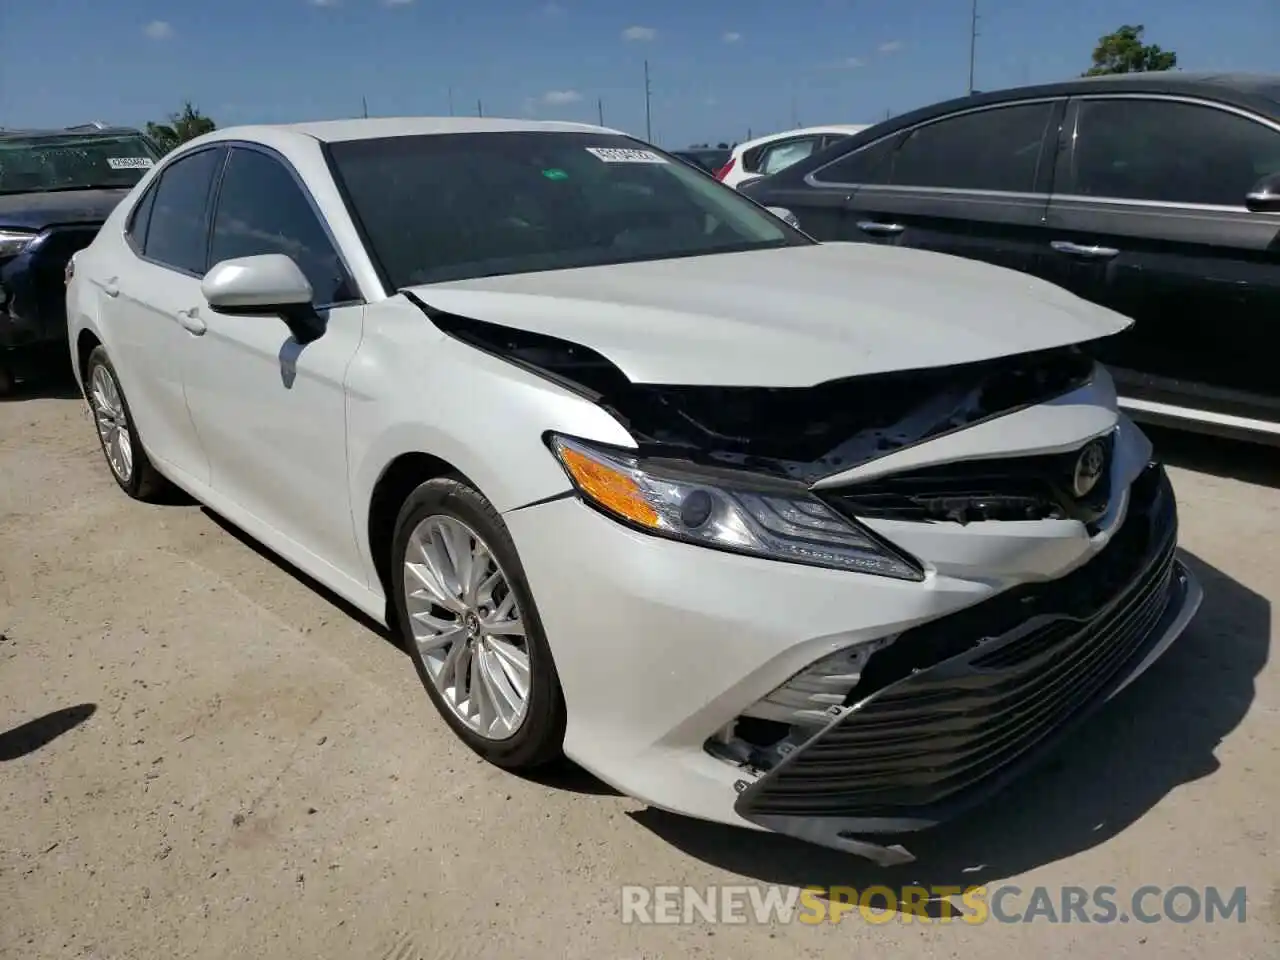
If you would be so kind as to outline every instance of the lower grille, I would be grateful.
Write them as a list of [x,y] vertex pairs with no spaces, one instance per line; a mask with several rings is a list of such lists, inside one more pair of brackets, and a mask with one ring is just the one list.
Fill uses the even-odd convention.
[[[1091,562],[1057,584],[1039,585],[1039,590],[1062,599],[1064,607],[1056,613],[1039,610],[1031,618],[988,639],[974,620],[985,604],[924,626],[935,632],[954,620],[975,631],[965,651],[885,685],[861,700],[856,709],[791,754],[764,778],[746,787],[738,800],[738,812],[748,819],[773,816],[810,817],[946,819],[946,808],[959,806],[1100,699],[1137,656],[1169,606],[1175,574],[1176,508],[1164,473],[1155,466],[1135,485],[1130,514],[1111,544]],[[1123,572],[1125,583],[1097,608],[1082,587],[1112,587]],[[1008,611],[1003,598],[996,597],[992,606]]]

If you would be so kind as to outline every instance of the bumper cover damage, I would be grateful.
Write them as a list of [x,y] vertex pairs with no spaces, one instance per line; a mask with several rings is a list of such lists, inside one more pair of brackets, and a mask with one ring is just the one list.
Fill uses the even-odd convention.
[[1107,548],[1092,561],[1059,581],[1012,590],[977,606],[906,632],[869,658],[855,685],[827,725],[782,755],[770,769],[749,771],[758,778],[741,780],[735,810],[749,822],[774,831],[865,856],[887,866],[914,859],[901,843],[877,842],[940,825],[989,798],[1046,756],[1073,728],[1146,669],[1186,627],[1201,599],[1199,584],[1175,556],[1177,523],[1172,491],[1161,468],[1152,465],[1133,487],[1127,521]]

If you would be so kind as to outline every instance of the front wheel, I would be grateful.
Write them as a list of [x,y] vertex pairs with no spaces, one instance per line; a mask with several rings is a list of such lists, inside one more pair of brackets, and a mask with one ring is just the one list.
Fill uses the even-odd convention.
[[85,374],[86,394],[102,449],[112,475],[122,490],[131,497],[143,501],[154,501],[164,493],[169,484],[148,459],[137,432],[127,401],[120,387],[117,375],[103,347],[98,345],[91,353],[86,363]]
[[479,755],[498,766],[519,771],[537,767],[560,757],[565,727],[565,705],[551,653],[513,542],[497,510],[478,492],[455,478],[436,478],[418,486],[400,510],[393,542],[393,586],[400,631],[428,694],[452,730]]

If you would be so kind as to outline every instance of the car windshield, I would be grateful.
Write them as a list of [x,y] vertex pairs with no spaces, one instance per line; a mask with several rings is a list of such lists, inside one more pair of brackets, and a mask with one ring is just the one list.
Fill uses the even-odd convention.
[[337,142],[329,147],[335,173],[375,257],[393,288],[461,279],[803,245],[813,242],[740,195],[680,161],[620,134],[539,131],[411,136]]
[[128,188],[133,186],[158,158],[158,153],[142,135],[135,133],[97,135],[65,134],[0,137],[0,194],[11,194],[97,188]]

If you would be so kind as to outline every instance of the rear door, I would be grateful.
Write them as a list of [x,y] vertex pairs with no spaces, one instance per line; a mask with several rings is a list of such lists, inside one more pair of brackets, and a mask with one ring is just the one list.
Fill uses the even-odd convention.
[[1156,95],[1092,95],[1073,99],[1066,121],[1073,147],[1059,154],[1055,190],[1047,215],[1054,282],[1135,319],[1133,330],[1097,345],[1097,354],[1113,368],[1123,394],[1150,403],[1171,403],[1235,415],[1280,421],[1280,384],[1277,380],[1271,331],[1280,321],[1280,214],[1249,212],[1244,197],[1260,177],[1280,170],[1280,128],[1268,120],[1222,104]]
[[1035,273],[1044,271],[1044,215],[1048,202],[1058,130],[1066,100],[1059,98],[995,105],[953,113],[896,135],[891,154],[882,157],[872,180],[852,177],[866,161],[857,154],[813,173],[814,181],[847,187],[839,230],[840,239],[888,243],[951,254]]

